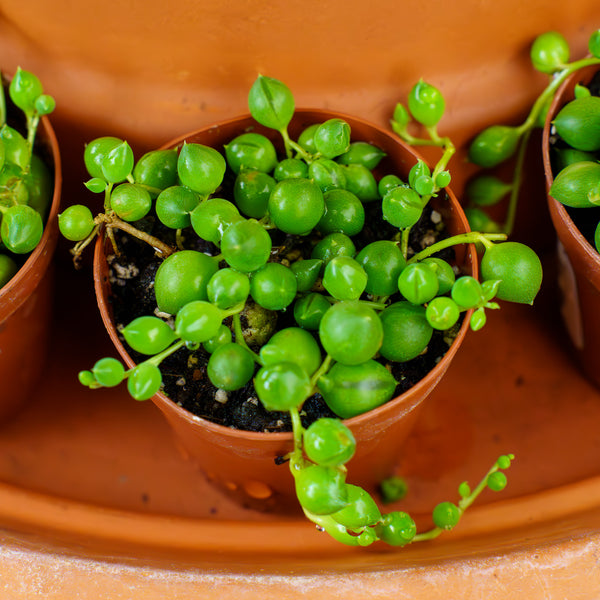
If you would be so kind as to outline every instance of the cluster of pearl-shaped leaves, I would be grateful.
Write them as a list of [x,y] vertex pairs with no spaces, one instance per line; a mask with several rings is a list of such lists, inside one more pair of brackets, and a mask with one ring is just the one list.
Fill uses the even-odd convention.
[[[249,91],[249,107],[256,122],[281,132],[287,157],[280,161],[271,140],[255,132],[243,133],[225,145],[225,157],[215,149],[194,143],[184,144],[180,150],[150,152],[135,165],[130,145],[116,138],[100,138],[87,146],[84,157],[91,177],[86,186],[105,195],[105,212],[95,217],[81,204],[68,208],[60,217],[61,232],[77,243],[76,256],[102,228],[121,229],[147,241],[164,256],[154,282],[158,310],[174,317],[173,326],[157,316],[140,317],[125,327],[122,334],[133,350],[152,356],[127,372],[117,359],[101,358],[91,370],[80,373],[80,382],[91,387],[113,386],[126,379],[130,394],[140,401],[151,397],[161,388],[160,362],[184,345],[193,351],[201,345],[210,355],[206,370],[214,386],[230,392],[252,382],[265,409],[290,412],[295,442],[289,461],[301,505],[309,517],[344,543],[365,544],[380,539],[396,544],[431,537],[431,533],[416,536],[405,514],[382,516],[371,497],[362,489],[346,483],[346,463],[353,453],[353,435],[339,420],[319,419],[305,431],[298,414],[306,398],[319,391],[330,408],[344,419],[377,407],[392,397],[397,385],[390,371],[374,358],[379,354],[389,361],[408,361],[425,350],[434,329],[447,330],[456,324],[464,311],[475,309],[470,324],[476,330],[485,324],[485,308],[497,308],[494,298],[531,303],[542,281],[539,260],[529,248],[512,242],[493,244],[506,237],[470,233],[443,240],[408,259],[408,233],[421,217],[428,201],[450,182],[446,165],[453,152],[447,151],[432,172],[422,160],[412,167],[407,184],[391,173],[377,181],[372,172],[384,154],[365,142],[351,142],[350,126],[340,118],[309,126],[295,142],[286,130],[295,111],[292,93],[281,81],[260,76]],[[245,341],[240,318],[249,298],[266,311],[286,310],[293,302],[297,326],[278,331],[255,353]],[[161,222],[176,231],[179,244],[182,230],[191,227],[199,237],[216,245],[216,257],[182,247],[176,250],[130,225],[148,215],[154,201],[155,211]],[[453,244],[479,242],[486,247],[482,268],[490,279],[481,283],[469,276],[457,277],[451,265],[431,255]],[[440,141],[435,128],[443,110],[443,100],[436,89],[420,81],[409,97],[409,112],[426,127],[435,143]],[[363,203],[380,200],[383,218],[399,230],[393,240],[374,241],[357,252],[351,237],[361,231],[365,218]],[[288,265],[274,260],[270,228],[301,237],[318,232],[311,256]],[[474,498],[469,489],[458,506],[447,502],[434,512],[435,534],[454,525],[463,509]],[[213,196],[222,184],[227,167],[236,175],[233,201]],[[314,292],[317,282],[330,296]],[[340,440],[349,447],[337,450]]]
[[49,169],[39,156],[34,153],[34,145],[40,117],[49,114],[55,109],[55,100],[50,96],[43,93],[42,85],[38,77],[32,73],[19,68],[8,86],[9,97],[15,107],[21,110],[25,117],[27,132],[26,137],[7,123],[7,108],[4,87],[0,82],[0,241],[3,247],[0,256],[0,287],[4,286],[18,271],[18,265],[14,255],[26,255],[37,246],[43,234],[44,220],[47,214],[53,188]]
[[[469,147],[469,160],[486,171],[477,174],[467,183],[465,193],[470,205],[465,210],[472,228],[484,232],[503,232],[510,235],[513,230],[517,206],[523,175],[523,168],[527,146],[533,130],[544,126],[548,110],[556,93],[566,79],[577,70],[592,65],[600,65],[600,29],[592,33],[588,42],[589,57],[570,62],[570,49],[567,40],[559,33],[554,31],[543,33],[534,40],[530,50],[531,63],[535,69],[550,76],[550,81],[534,102],[527,117],[520,125],[514,126],[495,124],[488,127],[476,136]],[[600,121],[600,99],[590,97],[590,92],[582,86],[577,86],[575,92],[578,99],[555,120],[556,131],[569,143],[575,152],[564,152],[558,159],[561,168],[573,162],[584,163],[572,167],[556,182],[551,193],[554,198],[569,206],[597,206],[600,202],[600,190],[598,186],[599,170],[596,157],[582,154],[600,146],[600,138],[590,139],[599,128],[592,123]],[[486,210],[502,201],[509,194],[509,199],[504,221],[500,223],[491,218]],[[514,160],[511,180],[507,182],[494,173],[494,169],[510,160]],[[600,226],[597,231],[598,243],[600,247]]]

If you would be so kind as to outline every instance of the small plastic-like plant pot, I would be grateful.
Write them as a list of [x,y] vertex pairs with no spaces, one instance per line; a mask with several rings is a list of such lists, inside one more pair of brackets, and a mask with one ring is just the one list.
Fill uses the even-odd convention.
[[558,280],[561,298],[561,311],[564,323],[576,353],[576,358],[584,373],[595,385],[600,386],[600,254],[587,240],[574,222],[565,206],[550,196],[549,191],[554,179],[552,168],[551,151],[552,122],[562,107],[574,97],[574,88],[579,83],[587,84],[599,69],[596,65],[577,71],[567,79],[557,93],[548,112],[543,133],[542,148],[549,209],[552,221],[558,237]]
[[11,280],[0,289],[0,419],[4,419],[16,412],[32,394],[44,369],[50,336],[54,272],[52,260],[58,239],[58,215],[61,196],[62,177],[59,148],[55,134],[47,117],[42,117],[37,135],[36,149],[48,166],[53,177],[53,195],[41,241]]
[[[242,431],[218,425],[196,416],[177,405],[162,393],[158,393],[152,399],[168,420],[186,456],[195,461],[212,482],[246,505],[254,508],[284,512],[298,508],[292,477],[286,464],[277,464],[276,459],[292,450],[292,433],[269,433]],[[440,380],[460,347],[468,328],[468,319],[465,319],[456,338],[440,362],[421,380],[407,392],[372,411],[345,421],[357,439],[357,453],[349,464],[348,482],[371,488],[393,472],[402,446],[415,423],[423,402]],[[393,135],[369,123],[347,116],[320,110],[298,110],[290,126],[292,136],[311,124],[337,117],[345,119],[351,125],[352,139],[371,142],[386,152],[386,172],[394,172],[406,178],[409,170],[419,157],[414,151]],[[97,299],[103,321],[118,352],[130,368],[135,364],[118,335],[111,313],[107,255],[113,250],[107,241],[98,239],[94,260],[94,275]],[[200,143],[220,149],[236,135],[251,128],[270,137],[277,144],[277,134],[259,126],[248,116],[235,119],[185,135],[164,146],[179,147],[184,141]],[[468,231],[467,220],[454,195],[448,191],[448,200],[438,207],[448,229],[453,234]],[[477,275],[477,264],[474,246],[457,247],[457,262],[468,272]]]

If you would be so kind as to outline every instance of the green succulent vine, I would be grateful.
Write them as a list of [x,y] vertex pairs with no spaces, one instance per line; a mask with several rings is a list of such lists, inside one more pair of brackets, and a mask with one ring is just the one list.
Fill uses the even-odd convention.
[[[35,144],[40,118],[53,112],[55,105],[54,97],[44,93],[39,77],[19,67],[7,86],[9,99],[6,98],[4,81],[0,81],[0,288],[9,282],[18,271],[23,259],[38,246],[43,234],[44,224],[53,193],[52,175],[47,165],[38,155]],[[18,109],[20,120],[25,121],[22,127],[18,117],[12,117],[10,109]]]
[[[466,314],[474,331],[485,325],[486,311],[498,309],[500,300],[532,304],[542,281],[541,263],[533,251],[523,244],[506,241],[506,234],[471,232],[445,238],[411,256],[408,235],[427,211],[431,199],[442,194],[451,181],[447,166],[455,150],[451,141],[437,134],[437,124],[444,111],[443,98],[434,87],[420,81],[409,95],[409,108],[395,110],[393,129],[414,145],[430,144],[442,148],[442,156],[432,169],[423,161],[416,162],[404,182],[397,173],[380,170],[385,153],[370,142],[353,140],[350,124],[338,117],[308,126],[293,140],[287,128],[295,112],[294,96],[282,81],[260,75],[251,87],[248,99],[251,115],[258,124],[280,133],[285,155],[281,158],[270,138],[255,131],[245,131],[224,145],[223,150],[188,142],[175,149],[151,151],[136,161],[127,142],[113,137],[98,138],[87,145],[83,158],[91,178],[86,184],[92,192],[104,194],[104,211],[95,217],[85,205],[69,206],[58,219],[63,236],[75,242],[75,258],[98,235],[106,232],[118,252],[115,229],[148,242],[162,258],[154,283],[158,314],[137,317],[121,333],[131,349],[150,357],[128,370],[115,357],[102,358],[78,377],[89,388],[112,387],[126,381],[129,392],[137,400],[147,400],[162,389],[161,362],[181,348],[209,353],[206,374],[215,387],[228,393],[251,383],[265,410],[289,413],[294,445],[286,458],[300,505],[309,520],[344,544],[363,546],[379,540],[395,546],[430,539],[455,526],[466,509],[484,489],[502,490],[513,455],[500,456],[477,486],[459,485],[457,502],[442,502],[433,509],[433,529],[418,534],[412,517],[401,511],[381,512],[371,494],[345,480],[356,445],[351,429],[342,421],[375,409],[392,398],[398,385],[388,365],[413,359],[426,349],[434,331],[454,331]],[[293,314],[295,325],[280,330],[258,345],[247,341],[240,319],[250,300],[263,311],[284,311]],[[481,283],[437,254],[457,244],[476,244],[484,248]],[[377,208],[392,232],[391,238],[359,243],[369,205]],[[304,426],[300,415],[305,401],[317,392],[337,418],[324,417]],[[174,234],[175,243],[160,240],[140,226],[150,213]],[[310,251],[301,256],[276,243],[277,236],[306,241]],[[411,116],[426,128],[429,138],[409,137],[405,126]],[[211,244],[212,252],[202,253],[188,245],[193,238]],[[226,172],[234,179],[233,192],[228,196],[223,183]]]
[[[532,132],[544,126],[548,110],[557,91],[568,77],[578,70],[591,65],[600,65],[600,29],[591,34],[588,43],[590,56],[577,60],[570,61],[570,50],[568,42],[560,33],[554,31],[543,33],[534,40],[530,50],[531,63],[536,70],[549,75],[550,79],[547,85],[533,103],[525,119],[520,125],[514,126],[495,124],[488,127],[478,134],[470,144],[468,155],[470,161],[486,171],[477,174],[467,184],[465,192],[469,205],[465,211],[472,227],[481,231],[512,233],[514,226],[519,196],[523,178],[526,151]],[[486,209],[497,204],[508,195],[508,201],[504,222],[496,222],[486,213]],[[494,174],[494,169],[514,158],[511,180],[507,182]]]

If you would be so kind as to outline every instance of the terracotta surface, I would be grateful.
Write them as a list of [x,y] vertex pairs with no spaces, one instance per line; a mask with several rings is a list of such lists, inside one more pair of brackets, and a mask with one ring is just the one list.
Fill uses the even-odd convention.
[[[175,404],[163,394],[156,394],[153,399],[173,428],[185,452],[201,467],[211,481],[241,501],[260,509],[289,512],[298,510],[292,479],[287,466],[275,465],[275,458],[292,451],[292,434],[246,432],[225,427],[198,418]],[[357,452],[352,460],[350,480],[372,489],[393,471],[399,451],[418,418],[423,402],[440,380],[458,351],[468,329],[468,316],[450,349],[430,373],[404,394],[373,411],[346,421],[357,441]],[[336,117],[345,119],[351,127],[352,140],[373,143],[387,154],[376,169],[378,175],[395,174],[406,180],[410,169],[420,158],[413,150],[388,132],[360,119],[325,111],[298,110],[288,129],[293,140],[308,126]],[[236,136],[250,129],[270,137],[282,152],[281,135],[258,125],[250,116],[243,116],[188,134],[169,143],[168,147],[181,147],[184,141],[204,144],[220,150]],[[112,252],[110,244],[99,238],[96,245],[94,264],[96,293],[103,320],[119,354],[131,369],[135,364],[117,333],[110,309],[110,284],[105,251]],[[448,202],[434,202],[444,216],[449,233],[462,233],[468,230],[467,219],[450,189]],[[460,246],[457,251],[458,262],[470,273],[477,272],[470,265],[476,263],[475,248]]]
[[59,299],[52,358],[45,379],[26,410],[2,427],[0,439],[0,517],[3,541],[0,556],[0,589],[6,598],[114,598],[263,597],[300,598],[319,589],[321,597],[337,597],[341,589],[352,590],[352,598],[386,597],[401,590],[420,598],[439,598],[442,588],[449,598],[522,598],[522,593],[533,599],[596,598],[600,590],[600,573],[592,566],[600,549],[600,447],[597,434],[600,411],[597,391],[578,373],[559,327],[552,278],[553,263],[546,261],[547,281],[536,307],[508,306],[491,315],[485,331],[468,335],[449,372],[429,400],[399,462],[397,471],[406,477],[412,491],[401,506],[417,514],[420,526],[428,526],[427,512],[440,500],[455,497],[456,484],[464,479],[474,483],[500,453],[515,452],[517,459],[508,473],[510,484],[502,494],[485,493],[454,531],[435,541],[399,550],[356,550],[337,545],[302,519],[275,517],[241,508],[213,488],[189,461],[182,460],[170,429],[154,404],[133,402],[124,391],[88,391],[76,383],[76,371],[90,366],[99,354],[112,352],[93,302],[90,272],[73,273],[69,264],[59,263],[59,287],[77,295],[81,303],[73,308]]
[[[443,90],[448,108],[441,127],[461,148],[482,127],[500,118],[512,121],[521,117],[546,82],[544,75],[532,73],[527,52],[534,37],[547,30],[560,30],[571,43],[574,57],[584,54],[589,34],[600,24],[600,6],[596,0],[573,0],[567,4],[544,0],[462,1],[379,0],[375,3],[343,0],[287,0],[281,3],[207,0],[180,0],[166,10],[163,2],[122,2],[118,0],[89,0],[75,3],[69,0],[1,0],[0,5],[0,52],[5,70],[13,70],[19,63],[38,73],[57,100],[57,129],[65,144],[65,156],[80,159],[83,144],[98,135],[109,134],[127,137],[132,144],[154,147],[178,135],[246,111],[246,92],[259,72],[287,81],[296,95],[298,105],[335,109],[386,125],[397,101],[403,100],[411,86],[421,77]],[[83,178],[82,170],[73,180],[77,185]],[[453,186],[458,194],[461,190],[458,179]]]
[[[562,315],[572,343],[584,372],[596,385],[600,385],[600,256],[584,237],[576,226],[563,205],[548,195],[549,211],[558,236],[559,276],[561,287],[561,299]],[[598,67],[589,67],[579,71],[569,78],[558,92],[548,114],[543,137],[542,146],[547,188],[549,190],[553,181],[549,144],[552,120],[566,102],[574,98],[573,91],[577,83],[587,83],[597,71]]]
[[44,116],[39,127],[38,139],[43,141],[53,164],[54,190],[46,225],[40,242],[16,274],[0,291],[0,419],[10,415],[29,399],[44,369],[49,342],[49,332],[52,320],[53,276],[52,260],[59,235],[57,217],[60,205],[62,180],[61,159],[57,140],[49,120]]
[[[406,476],[412,491],[403,506],[424,516],[439,500],[454,496],[457,481],[475,481],[500,452],[516,452],[508,488],[499,497],[487,491],[454,532],[434,542],[397,551],[347,549],[331,543],[303,520],[276,518],[240,508],[209,486],[191,462],[182,460],[169,428],[153,404],[132,402],[124,392],[90,392],[76,384],[76,372],[112,349],[95,309],[90,272],[73,273],[63,254],[51,359],[46,375],[25,410],[0,431],[0,596],[12,600],[83,598],[139,599],[352,597],[357,598],[596,600],[600,595],[600,446],[596,429],[600,416],[599,392],[580,375],[562,330],[552,283],[553,253],[547,257],[543,295],[534,308],[514,307],[492,314],[484,332],[468,335],[462,351],[428,402],[400,460],[397,471]],[[453,185],[457,192],[472,170],[462,163],[465,141],[484,125],[501,120],[517,122],[547,80],[531,71],[526,51],[535,35],[553,28],[565,34],[578,57],[600,21],[598,0],[548,3],[542,0],[395,2],[289,2],[277,4],[186,0],[155,10],[150,2],[5,0],[0,3],[0,47],[7,72],[20,64],[40,74],[49,92],[58,97],[56,128],[69,165],[68,202],[78,201],[85,175],[80,161],[84,142],[107,132],[153,147],[178,134],[245,110],[246,90],[258,71],[284,79],[292,86],[300,105],[329,106],[385,125],[394,105],[420,76],[443,89],[449,107],[441,127],[460,145]],[[534,180],[528,197],[538,209],[546,205],[543,187]],[[539,222],[543,207],[524,233],[553,237]]]

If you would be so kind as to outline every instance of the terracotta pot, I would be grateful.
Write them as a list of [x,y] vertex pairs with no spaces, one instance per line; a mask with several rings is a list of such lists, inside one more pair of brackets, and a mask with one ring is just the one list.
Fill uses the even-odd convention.
[[54,177],[54,192],[44,232],[40,242],[16,274],[0,291],[0,418],[4,418],[15,412],[30,396],[38,382],[45,365],[51,324],[53,273],[51,262],[58,238],[58,216],[62,182],[60,154],[57,140],[48,118],[43,117],[37,134]]
[[577,83],[587,84],[599,68],[593,66],[579,70],[567,79],[556,95],[548,114],[543,133],[542,148],[550,215],[558,237],[558,279],[561,295],[561,310],[564,322],[577,356],[577,360],[590,380],[600,387],[600,255],[585,238],[575,224],[564,206],[549,195],[549,191],[554,179],[552,171],[550,151],[550,142],[552,122],[556,115],[565,104],[574,98],[574,88]]
[[[286,511],[297,507],[292,478],[286,465],[277,466],[274,460],[292,449],[292,433],[262,433],[237,430],[215,424],[195,416],[178,406],[160,392],[153,399],[172,427],[183,450],[190,459],[195,460],[210,480],[246,505],[262,509]],[[392,472],[403,443],[414,425],[423,402],[439,381],[450,364],[465,336],[468,326],[466,318],[457,337],[444,357],[430,373],[407,392],[372,411],[346,421],[357,439],[357,453],[350,463],[349,481],[371,488]],[[293,136],[310,124],[337,116],[345,119],[351,126],[353,140],[370,141],[385,151],[388,155],[381,164],[385,172],[395,172],[404,177],[419,156],[391,133],[358,119],[321,110],[297,110],[289,132]],[[94,276],[98,303],[103,320],[116,349],[130,368],[135,364],[118,336],[111,314],[107,263],[104,252],[111,252],[108,242],[98,239],[94,260]],[[164,146],[175,147],[186,141],[200,143],[218,148],[249,127],[270,137],[276,144],[278,133],[259,127],[248,115],[185,135]],[[439,208],[450,231],[456,233],[468,230],[467,221],[455,197],[449,191],[449,202]],[[476,276],[477,264],[473,248],[458,247],[458,261]]]

